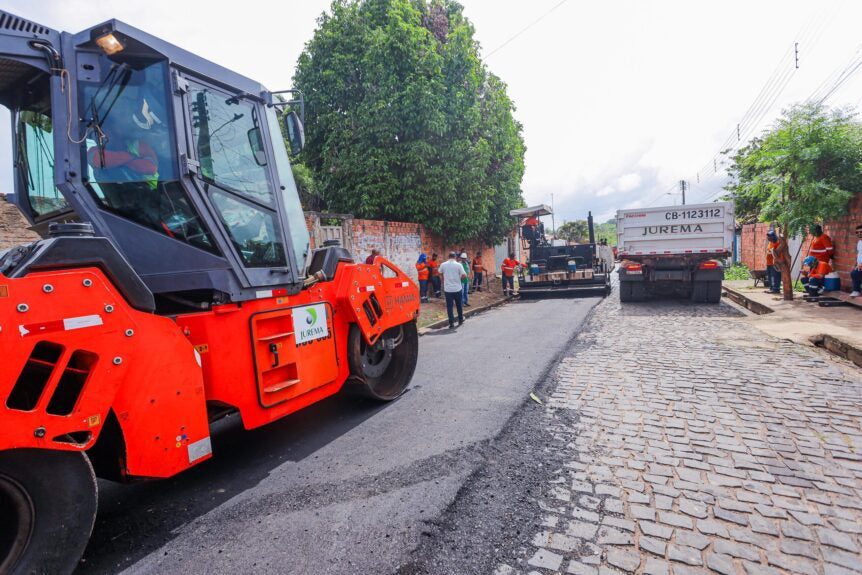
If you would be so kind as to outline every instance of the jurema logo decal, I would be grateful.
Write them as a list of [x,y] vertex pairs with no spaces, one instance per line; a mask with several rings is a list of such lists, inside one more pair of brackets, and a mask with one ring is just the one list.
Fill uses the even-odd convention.
[[323,304],[314,304],[313,305],[297,308],[293,313],[293,325],[297,345],[306,343],[311,341],[329,336],[329,330],[327,320],[327,313]]

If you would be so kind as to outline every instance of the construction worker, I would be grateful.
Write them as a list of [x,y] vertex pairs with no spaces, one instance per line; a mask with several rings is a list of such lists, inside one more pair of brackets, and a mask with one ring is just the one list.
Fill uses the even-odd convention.
[[805,287],[806,292],[811,296],[817,296],[822,294],[824,290],[825,277],[833,271],[831,266],[826,262],[818,260],[816,256],[811,255],[804,258],[802,270],[802,277],[801,281]]
[[430,284],[435,298],[441,298],[441,282],[439,269],[440,263],[438,259],[438,254],[432,252],[430,260],[427,263],[430,274]]
[[424,303],[428,302],[427,292],[429,277],[429,268],[427,264],[427,257],[425,253],[420,253],[419,257],[415,265],[419,283],[420,301]]
[[852,282],[852,291],[850,296],[854,298],[859,297],[862,293],[862,224],[856,226],[855,231],[857,239],[857,243],[856,247],[857,251],[856,263],[855,267],[851,270],[850,274]]
[[447,312],[449,323],[449,329],[455,329],[455,320],[453,312],[453,305],[457,307],[458,315],[458,326],[464,323],[463,309],[462,280],[466,277],[466,273],[461,263],[456,260],[457,256],[457,252],[450,252],[448,260],[440,265],[439,269],[443,282],[443,288],[445,296]]
[[368,256],[365,261],[365,264],[370,265],[374,264],[374,259],[380,255],[379,249],[375,248],[373,248]]
[[767,278],[769,290],[765,293],[780,294],[781,273],[775,265],[776,259],[783,262],[783,255],[778,253],[779,242],[778,241],[778,236],[775,230],[771,229],[766,233],[768,240],[766,258],[767,270]]
[[514,295],[514,273],[517,266],[523,266],[519,261],[515,259],[515,253],[511,252],[507,258],[502,262],[501,271],[502,269],[503,295]]
[[832,239],[824,231],[821,225],[814,225],[812,234],[814,238],[811,244],[809,254],[813,256],[822,262],[829,264],[833,256],[834,250]]
[[482,252],[478,251],[472,263],[473,277],[473,290],[481,293],[484,274],[487,270],[482,263]]
[[466,275],[461,279],[462,283],[462,295],[463,293],[462,301],[463,305],[468,307],[470,306],[468,297],[470,284],[470,263],[466,252],[462,251],[460,255],[460,262],[462,265]]

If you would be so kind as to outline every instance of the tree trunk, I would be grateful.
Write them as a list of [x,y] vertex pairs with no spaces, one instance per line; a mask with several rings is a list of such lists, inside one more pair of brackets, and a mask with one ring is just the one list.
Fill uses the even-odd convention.
[[787,233],[785,228],[780,238],[774,265],[781,271],[783,300],[787,301],[793,301],[794,297],[793,288],[793,282],[791,264],[792,261],[790,256],[789,247],[787,241]]

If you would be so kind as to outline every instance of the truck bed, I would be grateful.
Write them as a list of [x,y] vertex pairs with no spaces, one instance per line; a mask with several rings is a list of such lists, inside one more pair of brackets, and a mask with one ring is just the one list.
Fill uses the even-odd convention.
[[685,256],[689,254],[713,257],[723,257],[731,253],[735,229],[733,204],[728,202],[718,202],[708,204],[656,207],[617,211],[617,228],[619,256],[623,259],[639,260],[647,256]]

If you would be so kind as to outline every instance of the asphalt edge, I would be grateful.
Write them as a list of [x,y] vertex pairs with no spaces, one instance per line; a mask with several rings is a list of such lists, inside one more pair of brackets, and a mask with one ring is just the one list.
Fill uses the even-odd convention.
[[[514,296],[507,296],[495,302],[483,306],[468,310],[463,313],[465,319],[477,314],[502,305],[517,298]],[[420,337],[432,331],[447,327],[449,323],[447,318],[433,323],[423,327],[418,330],[418,333]]]
[[[494,448],[504,436],[511,434],[528,414],[526,410],[535,408],[542,411],[531,415],[538,416],[548,415],[546,398],[560,383],[553,377],[562,360],[570,354],[575,347],[579,345],[579,340],[592,320],[597,310],[611,295],[600,299],[585,315],[577,330],[567,340],[542,371],[535,378],[532,390],[542,402],[538,403],[527,394],[521,403],[517,405],[495,435],[485,440],[487,448]],[[446,528],[454,511],[462,502],[474,485],[480,481],[483,473],[492,462],[483,458],[466,477],[452,500],[438,516],[427,521],[428,530],[432,536],[439,537]],[[391,575],[424,575],[429,573],[429,566],[421,555],[432,542],[428,541],[421,543],[409,553],[415,558],[398,567]],[[581,413],[575,412],[570,416],[577,419]],[[504,300],[494,305],[485,306],[494,307],[508,301]]]

